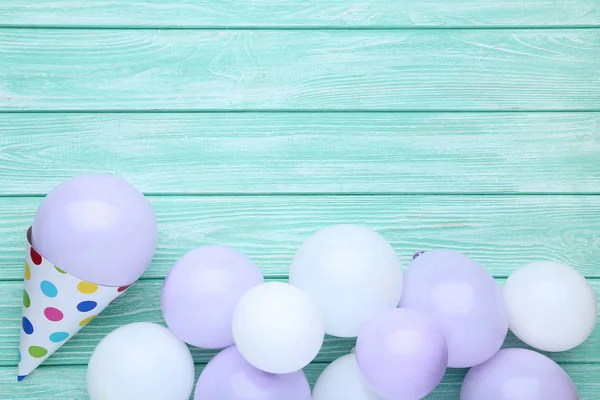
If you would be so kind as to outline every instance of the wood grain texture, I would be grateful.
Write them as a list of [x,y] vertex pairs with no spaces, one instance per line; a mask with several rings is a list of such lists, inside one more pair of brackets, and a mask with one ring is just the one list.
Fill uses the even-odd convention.
[[48,0],[21,1],[17,0],[4,0],[0,5],[0,26],[28,26],[151,27],[342,27],[468,27],[494,26],[509,27],[534,26],[600,26],[600,8],[595,0],[537,0],[533,1],[513,0],[453,0],[449,2],[434,0],[403,0],[401,4],[387,0],[366,0],[349,2],[344,0],[207,0],[200,2],[193,0],[98,0],[83,2]]
[[[0,367],[0,398],[7,398],[13,400],[81,400],[88,399],[86,387],[86,366],[41,366],[29,377],[20,383],[15,380],[15,368]],[[580,400],[597,400],[597,395],[600,391],[600,382],[597,378],[600,374],[600,365],[596,364],[586,365],[568,364],[562,366],[574,381],[578,391]],[[441,400],[458,399],[463,378],[466,370],[458,369],[449,369],[442,382],[431,395],[425,398],[429,400]],[[323,363],[315,363],[308,366],[303,370],[312,386],[322,371],[327,365]],[[196,364],[196,376],[199,376],[205,364]]]
[[565,193],[599,193],[600,187],[600,113],[283,113],[72,114],[52,113],[20,114],[0,114],[0,194],[44,194],[69,177],[92,171],[117,174],[147,193],[195,194],[208,193],[470,193],[522,192]]
[[598,110],[600,101],[600,29],[505,30],[343,31],[291,30],[287,31],[161,30],[93,30],[0,29],[0,111],[50,110],[405,110]]
[[[215,244],[235,247],[247,254],[267,276],[286,276],[293,256],[303,241],[320,228],[339,223],[354,223],[366,225],[381,233],[395,248],[403,265],[407,264],[415,252],[422,249],[449,248],[463,252],[480,262],[496,276],[506,276],[516,268],[534,260],[552,260],[565,262],[587,276],[600,278],[600,196],[417,196],[262,196],[154,197],[150,199],[158,218],[159,240],[157,252],[145,277],[164,277],[175,261],[188,251],[202,245]],[[3,246],[0,256],[0,280],[22,280],[25,233],[42,198],[0,198],[0,242]]]
[[[160,308],[160,297],[163,280],[141,280],[129,290],[127,294],[110,306],[91,323],[70,340],[46,361],[44,365],[86,365],[93,350],[103,337],[120,326],[134,322],[155,322],[165,325]],[[0,300],[0,333],[0,366],[14,366],[17,362],[17,352],[19,341],[23,286],[22,282],[0,282],[0,293],[4,294]],[[600,363],[600,326],[598,326],[587,341],[575,349],[560,353],[546,353],[557,362],[574,363]],[[323,346],[315,362],[330,362],[350,352],[355,344],[355,339],[327,337]],[[191,348],[195,362],[207,362],[215,355],[217,351]],[[505,347],[527,347],[511,333],[505,343]],[[593,287],[600,303],[600,280],[589,280]]]
[[[511,271],[532,260],[562,260],[589,277],[596,294],[600,295],[600,4],[597,0],[404,0],[400,4],[387,0],[94,0],[0,1],[0,311],[0,399],[86,399],[85,365],[98,341],[117,326],[141,320],[164,324],[158,303],[163,278],[176,260],[192,248],[208,244],[228,245],[242,250],[256,262],[270,280],[286,280],[289,265],[298,246],[317,229],[337,223],[362,223],[380,232],[391,242],[405,266],[416,250],[452,247],[480,261],[501,283]],[[120,175],[148,194],[159,221],[159,247],[151,267],[136,285],[22,383],[15,380],[22,287],[24,235],[43,196],[61,180],[90,171]],[[600,331],[598,327],[584,344],[572,351],[550,355],[568,371],[584,400],[600,397]],[[329,362],[350,351],[355,341],[328,337],[315,363],[305,369],[311,385]],[[465,370],[451,370],[430,399],[457,399]],[[198,373],[216,352],[192,349]],[[504,345],[511,347],[525,346],[511,334]]]

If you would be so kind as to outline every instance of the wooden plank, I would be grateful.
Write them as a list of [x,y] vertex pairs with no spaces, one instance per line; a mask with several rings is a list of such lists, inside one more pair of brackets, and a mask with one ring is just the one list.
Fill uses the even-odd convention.
[[16,0],[4,0],[0,6],[0,26],[46,26],[59,27],[70,26],[105,27],[317,27],[474,27],[564,26],[600,25],[600,9],[596,0],[537,0],[533,1],[513,0],[454,0],[450,3],[436,0],[403,0],[400,6],[393,1],[383,0],[356,1],[350,2],[343,0],[289,0],[233,1],[207,0],[200,2],[193,0],[171,0],[167,3],[163,0],[99,0],[84,2],[45,0],[20,1]]
[[277,113],[71,114],[55,113],[25,114],[0,114],[0,194],[43,194],[68,177],[92,171],[121,175],[145,193],[311,193],[326,192],[349,193],[491,193],[500,192],[587,193],[600,191],[600,113]]
[[[158,251],[145,277],[164,277],[175,261],[189,250],[202,245],[215,244],[235,247],[244,252],[259,265],[264,274],[271,276],[285,276],[294,254],[303,241],[320,228],[338,223],[354,223],[366,225],[380,232],[394,247],[405,266],[420,249],[449,248],[464,252],[487,267],[495,276],[504,276],[526,263],[537,260],[552,260],[565,262],[590,277],[600,277],[600,196],[419,196],[266,196],[150,197],[151,203],[157,215],[159,230]],[[42,198],[12,198],[0,198],[0,266],[0,280],[22,279],[25,233]]]
[[[50,400],[81,400],[88,399],[86,385],[86,366],[41,366],[29,377],[21,382],[16,381],[14,367],[0,367],[0,398],[9,398],[13,400],[37,399]],[[600,382],[597,378],[600,374],[600,364],[567,364],[562,366],[574,382],[578,390],[580,400],[597,400],[597,394],[600,390]],[[458,369],[449,369],[442,382],[431,395],[425,399],[430,400],[439,400],[458,399],[462,382],[466,370]],[[311,387],[327,364],[321,363],[308,365],[304,370]],[[205,364],[196,364],[196,376],[200,376]]]
[[54,110],[405,110],[597,110],[600,102],[600,29],[503,30],[381,30],[377,31],[261,30],[91,30],[1,29],[0,34],[0,111]]
[[[69,365],[86,364],[92,352],[101,339],[111,331],[127,323],[147,321],[165,324],[160,309],[160,297],[163,280],[141,280],[124,296],[114,303],[45,362],[48,365]],[[0,366],[16,365],[20,328],[23,284],[19,282],[0,282],[0,292],[4,294],[0,300],[0,362]],[[600,362],[600,326],[598,326],[587,341],[575,349],[565,352],[547,355],[559,362]],[[351,351],[355,344],[355,340],[331,337],[327,337],[323,347],[315,361],[320,362],[330,362]],[[208,362],[217,351],[192,348],[192,353],[196,362]],[[527,347],[511,334],[505,343],[505,347]],[[589,280],[596,292],[597,297],[600,303],[600,280]]]

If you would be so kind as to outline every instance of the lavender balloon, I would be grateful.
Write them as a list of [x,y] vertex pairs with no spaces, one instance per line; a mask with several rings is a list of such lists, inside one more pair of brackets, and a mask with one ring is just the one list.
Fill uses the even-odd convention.
[[525,349],[502,349],[494,357],[482,364],[472,368],[467,374],[462,386],[460,400],[466,400],[577,400],[578,396],[575,386],[565,371],[551,359],[539,353]]
[[426,315],[414,310],[397,308],[380,313],[368,322],[359,333],[356,346],[356,354],[358,365],[364,377],[376,393],[388,400],[416,400],[425,397],[439,384],[445,373],[448,357],[446,341],[438,325]]
[[196,387],[194,400],[218,400],[222,399],[233,400],[310,400],[311,396],[310,389],[306,376],[302,370],[286,374],[271,374],[260,370],[254,367],[244,359],[234,345],[218,353],[207,365],[200,376]]
[[59,185],[48,194],[37,211],[32,228],[32,245],[42,256],[68,273],[80,279],[101,285],[112,286],[124,286],[132,284],[148,267],[156,249],[157,235],[156,219],[149,203],[142,193],[125,181],[112,176],[99,174],[90,174],[73,178]]
[[492,357],[501,347],[507,334],[509,321],[507,308],[500,287],[486,270],[474,261],[460,253],[448,250],[434,250],[422,254],[411,263],[405,276],[404,291],[400,306],[417,310],[427,313],[440,325],[448,345],[448,366],[455,368],[470,367],[481,363]]
[[263,278],[258,268],[250,259],[240,252],[231,248],[216,246],[207,246],[190,251],[174,264],[164,283],[161,299],[162,312],[169,329],[180,339],[194,346],[213,349],[226,347],[233,344],[232,327],[233,310],[239,299],[252,287],[263,283]]

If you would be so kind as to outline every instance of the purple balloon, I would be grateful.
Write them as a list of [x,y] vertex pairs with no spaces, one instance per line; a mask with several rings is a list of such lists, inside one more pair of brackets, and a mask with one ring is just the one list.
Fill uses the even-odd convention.
[[448,346],[448,366],[455,368],[471,367],[490,359],[501,347],[507,334],[509,322],[508,312],[500,287],[489,273],[477,263],[461,253],[448,250],[435,250],[423,253],[410,264],[405,275],[403,295],[399,306],[417,310],[427,313],[439,324],[446,338]]
[[388,400],[416,400],[426,396],[440,383],[445,373],[448,357],[446,341],[438,325],[429,316],[414,310],[396,308],[379,313],[364,326],[358,335],[356,347],[357,363],[364,377],[376,393]]
[[462,386],[460,400],[577,400],[578,396],[576,388],[567,374],[559,365],[549,358],[539,353],[526,349],[502,349],[493,357],[484,363],[472,368],[467,374]]
[[181,340],[194,346],[212,349],[227,347],[233,344],[232,327],[233,310],[239,299],[251,288],[262,283],[263,278],[257,266],[241,252],[231,248],[219,246],[206,246],[190,251],[175,263],[164,282],[161,299],[162,312],[169,329]]
[[35,250],[52,263],[79,279],[106,286],[127,286],[137,280],[148,266],[155,252],[157,240],[157,227],[155,215],[149,203],[142,193],[124,180],[108,175],[92,174],[75,177],[59,185],[48,194],[41,204],[35,217],[32,229],[32,245]]
[[194,400],[310,400],[311,396],[310,387],[304,372],[301,370],[286,374],[273,374],[262,371],[254,367],[243,358],[236,346],[231,346],[217,354],[206,366],[199,378],[195,391]]

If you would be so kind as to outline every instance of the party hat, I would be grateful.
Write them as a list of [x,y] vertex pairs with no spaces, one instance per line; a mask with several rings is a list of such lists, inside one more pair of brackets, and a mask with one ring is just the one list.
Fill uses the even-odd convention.
[[18,378],[20,382],[97,315],[110,303],[125,292],[129,286],[104,286],[82,280],[70,274],[43,257],[31,245],[31,227],[27,235],[27,252],[25,264],[25,273],[20,341],[18,369]]

